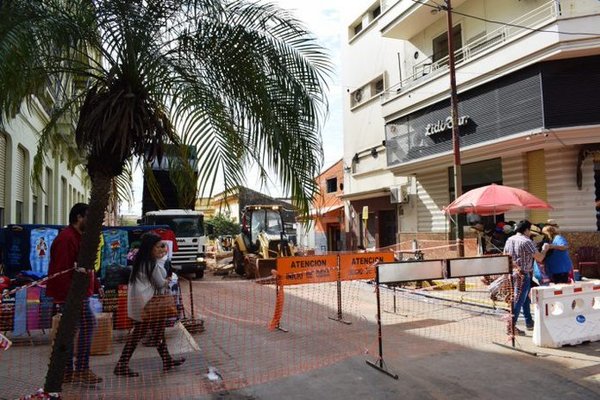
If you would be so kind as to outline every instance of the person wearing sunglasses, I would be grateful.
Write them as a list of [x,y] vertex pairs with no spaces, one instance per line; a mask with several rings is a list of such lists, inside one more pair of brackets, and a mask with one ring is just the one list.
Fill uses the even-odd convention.
[[128,315],[134,322],[133,329],[130,333],[114,371],[114,375],[130,377],[136,377],[140,375],[129,368],[129,362],[139,342],[149,331],[154,331],[157,342],[156,347],[163,363],[163,371],[166,372],[183,363],[185,358],[174,359],[169,353],[165,337],[166,320],[162,319],[146,320],[142,317],[144,308],[155,294],[168,294],[169,279],[164,264],[168,248],[158,235],[147,233],[142,236],[140,248],[135,258],[130,276],[128,290]]

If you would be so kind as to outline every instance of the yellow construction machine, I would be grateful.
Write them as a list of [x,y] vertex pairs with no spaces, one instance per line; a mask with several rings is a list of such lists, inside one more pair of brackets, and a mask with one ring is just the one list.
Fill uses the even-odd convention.
[[276,257],[290,256],[295,254],[293,245],[289,242],[282,216],[282,207],[278,205],[250,205],[243,208],[241,233],[235,237],[233,248],[233,262],[236,273],[251,279],[270,276],[271,270],[276,269]]

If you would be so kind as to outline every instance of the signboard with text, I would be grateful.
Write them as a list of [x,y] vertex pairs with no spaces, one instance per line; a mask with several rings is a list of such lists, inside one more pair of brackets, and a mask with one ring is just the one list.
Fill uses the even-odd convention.
[[362,253],[340,254],[340,269],[341,280],[370,280],[375,279],[375,269],[372,265],[376,262],[394,262],[394,253],[390,251],[391,252],[372,252]]
[[289,257],[282,257],[277,259],[277,271],[282,277],[283,285],[290,285],[314,283],[334,282],[337,281],[337,267],[338,255],[323,255],[321,256]]

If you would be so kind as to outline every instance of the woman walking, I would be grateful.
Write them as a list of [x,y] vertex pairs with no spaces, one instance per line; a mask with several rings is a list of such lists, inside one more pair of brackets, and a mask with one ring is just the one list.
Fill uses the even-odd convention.
[[133,354],[137,345],[149,330],[154,332],[158,342],[156,347],[163,362],[163,371],[168,371],[184,362],[185,358],[173,359],[169,353],[165,338],[165,330],[166,322],[165,318],[150,318],[144,313],[144,309],[154,295],[161,295],[167,293],[169,280],[164,266],[164,257],[167,252],[166,246],[158,235],[147,233],[142,236],[140,248],[135,258],[130,276],[128,290],[128,315],[134,322],[133,329],[128,338],[114,371],[115,375],[131,377],[136,377],[140,375],[129,368],[129,361]]

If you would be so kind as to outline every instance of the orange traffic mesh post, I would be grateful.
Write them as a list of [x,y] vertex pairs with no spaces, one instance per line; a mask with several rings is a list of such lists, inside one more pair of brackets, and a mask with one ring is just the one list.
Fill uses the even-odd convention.
[[[127,344],[140,326],[129,319],[125,303],[141,299],[128,299],[125,288],[107,291],[103,301],[94,304],[96,323],[90,346],[89,369],[104,381],[97,384],[74,382],[71,376],[62,386],[62,399],[177,399],[242,388],[313,370],[355,356],[372,358],[377,352],[376,301],[373,282],[374,268],[368,264],[370,253],[355,256],[335,253],[327,255],[341,260],[343,255],[348,256],[338,275],[337,267],[317,267],[320,272],[302,273],[302,279],[291,276],[279,279],[280,291],[274,278],[252,280],[207,278],[192,283],[195,314],[191,315],[189,284],[181,285],[180,291],[172,292],[178,314],[166,320],[150,322],[131,356],[128,367],[140,376],[118,376],[113,373]],[[505,317],[510,314],[506,303],[492,300],[482,277],[469,277],[466,281],[466,292],[458,292],[455,280],[435,280],[419,287],[418,282],[407,282],[400,285],[381,285],[383,340],[387,362],[398,368],[414,352],[440,353],[452,346],[482,347],[494,341],[508,343]],[[43,386],[51,349],[53,325],[61,323],[50,302],[43,294],[43,287],[33,286],[18,291],[1,302],[0,309],[0,330],[12,346],[0,352],[0,398],[17,399],[34,393]],[[203,322],[203,330],[189,332],[181,322],[185,318]],[[179,365],[165,364],[160,343],[165,343],[172,361],[186,361]],[[337,314],[340,298],[345,325],[329,318]],[[274,324],[284,326],[289,332],[268,329]],[[382,249],[379,253],[388,254],[390,249]],[[289,277],[294,284],[286,284]],[[308,276],[318,280],[304,279]]]
[[272,273],[275,278],[276,290],[276,300],[274,314],[272,319],[269,325],[269,330],[272,331],[280,327],[280,323],[283,312],[284,302],[284,293],[282,281],[281,276],[277,274],[276,270],[272,271]]

